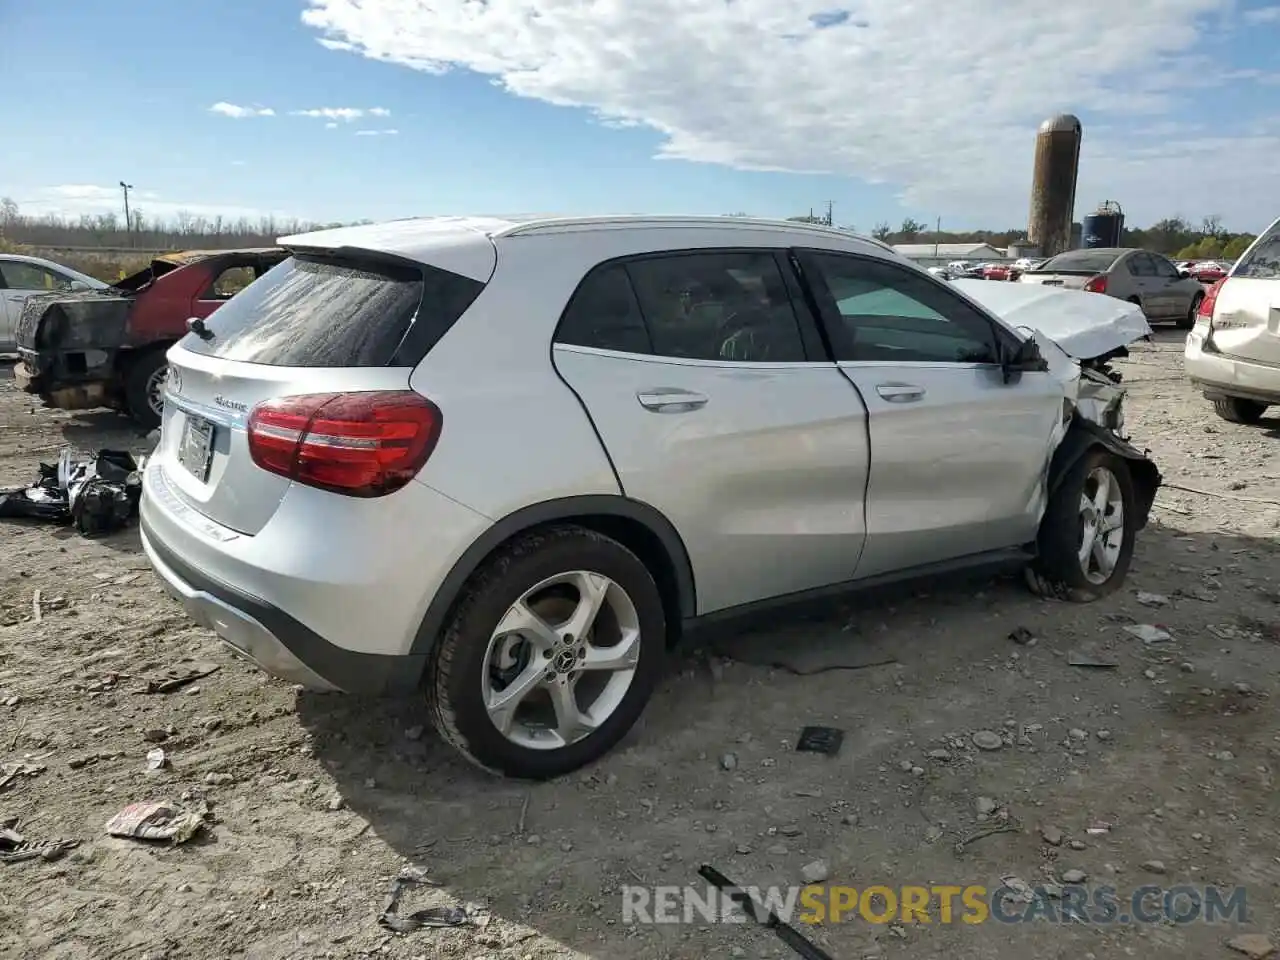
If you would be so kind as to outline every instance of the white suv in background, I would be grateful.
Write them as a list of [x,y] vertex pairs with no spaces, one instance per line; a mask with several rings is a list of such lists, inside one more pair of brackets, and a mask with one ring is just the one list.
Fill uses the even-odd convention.
[[1200,305],[1194,327],[1185,339],[1185,370],[1192,382],[1211,401],[1218,415],[1231,422],[1250,424],[1258,422],[1269,406],[1280,404],[1280,219],[1263,232],[1236,262],[1227,277],[1212,284]]
[[[530,221],[442,218],[353,227],[283,239],[292,256],[237,295],[170,350],[162,439],[146,467],[141,514],[143,547],[161,578],[195,618],[272,673],[314,687],[363,693],[422,689],[437,729],[484,768],[524,777],[554,777],[598,757],[630,729],[662,675],[666,651],[688,623],[855,585],[995,563],[1030,564],[1035,587],[1068,599],[1092,599],[1120,585],[1160,479],[1155,466],[1119,436],[1122,392],[1109,379],[1016,332],[975,301],[877,242],[827,228],[741,218],[629,218]],[[1035,303],[1096,305],[1094,297],[1023,289]]]

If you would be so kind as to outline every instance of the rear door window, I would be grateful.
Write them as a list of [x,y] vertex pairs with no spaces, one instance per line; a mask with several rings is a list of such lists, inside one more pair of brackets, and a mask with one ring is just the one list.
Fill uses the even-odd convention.
[[627,264],[627,271],[637,296],[656,356],[730,362],[769,363],[806,361],[806,351],[800,325],[779,265],[772,250],[681,253],[634,260]]
[[1232,275],[1234,277],[1258,279],[1280,279],[1280,223],[1276,223],[1262,238],[1260,238],[1238,263]]
[[569,303],[556,334],[556,343],[629,353],[650,354],[652,349],[646,327],[625,269],[621,264],[612,264],[598,268],[585,278]]
[[207,335],[188,334],[180,343],[190,352],[228,360],[288,367],[363,367],[416,365],[470,305],[485,284],[427,265],[377,259],[296,255],[273,268],[218,308],[205,323]]
[[1132,275],[1140,277],[1154,277],[1157,273],[1155,264],[1152,258],[1147,253],[1138,253],[1131,256],[1129,260],[1129,270]]

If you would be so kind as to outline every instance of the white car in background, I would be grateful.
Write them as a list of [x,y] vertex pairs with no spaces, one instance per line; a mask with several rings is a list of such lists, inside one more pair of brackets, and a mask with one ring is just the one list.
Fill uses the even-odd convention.
[[1201,302],[1185,347],[1185,370],[1191,381],[1212,402],[1217,415],[1231,422],[1249,424],[1258,422],[1269,406],[1280,405],[1280,219],[1265,230],[1231,268],[1227,276],[1212,285]]
[[0,353],[16,352],[16,331],[19,318],[26,300],[35,295],[107,288],[107,284],[65,266],[40,258],[14,254],[0,254]]

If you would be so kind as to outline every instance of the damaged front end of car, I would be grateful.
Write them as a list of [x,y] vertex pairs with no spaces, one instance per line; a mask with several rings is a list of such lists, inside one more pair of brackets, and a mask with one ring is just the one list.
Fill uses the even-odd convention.
[[1147,453],[1131,444],[1126,429],[1122,374],[1111,367],[1114,360],[1128,357],[1128,346],[1151,335],[1151,329],[1139,305],[1091,293],[1035,285],[1007,284],[960,280],[951,284],[1019,331],[1025,337],[1035,340],[1050,373],[1063,390],[1063,418],[1051,441],[1051,454],[1047,467],[1045,495],[1050,496],[1058,479],[1092,447],[1101,446],[1128,461],[1138,497],[1138,528],[1145,526],[1163,477]]

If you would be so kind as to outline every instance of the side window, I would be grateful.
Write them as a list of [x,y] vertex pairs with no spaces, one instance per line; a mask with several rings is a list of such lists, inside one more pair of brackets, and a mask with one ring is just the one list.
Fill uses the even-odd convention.
[[837,360],[859,362],[925,362],[996,363],[995,334],[987,318],[942,286],[893,264],[867,259],[817,253],[811,256],[832,297],[843,325],[843,336],[837,338]]
[[1156,265],[1151,257],[1145,253],[1136,253],[1131,256],[1129,260],[1129,270],[1132,275],[1143,277],[1151,277],[1157,275]]
[[627,267],[653,346],[653,354],[666,357],[739,362],[802,362],[807,358],[800,328],[783,276],[772,251],[752,251],[695,253],[662,256],[630,262]]
[[1169,260],[1162,256],[1151,254],[1150,257],[1154,265],[1157,275],[1166,279],[1176,279],[1179,275],[1177,269]]
[[595,269],[584,279],[571,299],[557,330],[556,341],[560,343],[633,353],[650,354],[651,347],[645,325],[624,267],[614,264]]
[[69,281],[50,271],[37,265],[14,261],[0,262],[0,271],[3,275],[5,286],[9,289],[25,291],[64,291],[69,289]]
[[201,299],[209,300],[214,299],[229,299],[249,285],[256,278],[254,269],[250,266],[233,266],[222,271],[214,280],[209,290]]

